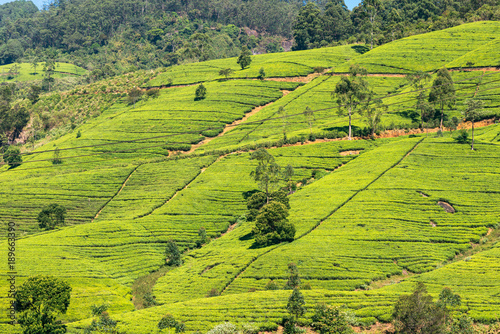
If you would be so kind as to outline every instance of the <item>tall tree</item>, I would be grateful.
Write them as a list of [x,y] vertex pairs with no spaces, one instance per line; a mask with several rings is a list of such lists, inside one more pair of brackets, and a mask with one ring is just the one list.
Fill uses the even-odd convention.
[[441,112],[440,125],[440,130],[443,130],[444,109],[446,106],[451,109],[454,105],[456,100],[454,83],[450,73],[446,67],[444,67],[438,70],[436,79],[433,82],[431,90],[429,94],[429,102],[433,103],[439,107]]
[[173,240],[169,240],[166,247],[165,252],[166,258],[165,263],[166,261],[166,265],[173,266],[180,266],[182,263],[181,257],[181,253],[177,245]]
[[302,294],[298,288],[294,288],[293,291],[288,300],[287,307],[288,312],[294,317],[295,323],[303,314],[304,316],[305,310],[306,311],[304,298]]
[[306,50],[313,47],[317,47],[323,39],[323,25],[321,12],[317,5],[313,2],[309,2],[301,8],[293,26],[293,30],[294,44],[292,48],[294,50]]
[[30,334],[34,333],[41,334],[61,334],[66,332],[66,326],[56,319],[57,314],[65,314],[70,302],[71,287],[65,282],[59,279],[49,276],[36,276],[28,278],[18,290],[15,299],[15,305],[16,311],[20,313],[18,321],[22,328],[24,334]]
[[296,231],[294,225],[287,220],[288,214],[289,216],[288,210],[284,204],[276,201],[272,201],[265,205],[259,212],[255,220],[255,225],[252,231],[255,236],[255,241],[257,245],[264,246],[279,243],[285,241],[293,241]]
[[256,151],[251,154],[251,160],[257,160],[258,164],[255,170],[251,172],[250,176],[254,178],[255,181],[259,182],[259,187],[265,192],[266,196],[266,203],[269,203],[270,198],[270,194],[277,185],[281,179],[280,167],[275,161],[273,156],[264,149],[260,147],[260,149]]
[[474,126],[475,122],[480,120],[482,116],[483,112],[483,102],[479,100],[472,99],[468,99],[465,103],[465,107],[462,111],[462,115],[463,115],[465,121],[470,121],[472,124],[472,135],[471,150],[474,150]]
[[352,23],[349,10],[345,4],[344,0],[328,0],[325,10],[322,16],[323,17],[322,22],[324,37],[328,42],[337,41],[347,38],[352,31]]
[[374,31],[376,27],[377,21],[377,17],[379,13],[383,8],[383,3],[379,0],[363,0],[361,4],[361,8],[362,8],[369,21],[371,29],[370,30],[370,50],[374,49],[373,48],[373,45]]
[[337,99],[339,114],[343,115],[347,112],[349,119],[349,134],[348,139],[352,140],[352,115],[358,111],[361,105],[367,98],[369,93],[368,90],[368,84],[365,78],[367,74],[367,70],[357,65],[351,65],[349,72],[349,76],[342,76],[340,80],[337,84],[334,91],[332,93],[332,97]]
[[241,50],[241,52],[237,60],[237,64],[239,64],[242,70],[249,66],[251,66],[250,65],[252,61],[251,57],[251,53],[247,46],[243,46]]
[[424,89],[426,84],[430,79],[431,77],[429,73],[421,71],[418,71],[410,74],[407,74],[405,78],[408,82],[417,92],[417,99],[416,103],[415,108],[420,111],[420,128],[423,129],[423,125],[424,119],[427,115],[430,110],[429,106],[426,101]]

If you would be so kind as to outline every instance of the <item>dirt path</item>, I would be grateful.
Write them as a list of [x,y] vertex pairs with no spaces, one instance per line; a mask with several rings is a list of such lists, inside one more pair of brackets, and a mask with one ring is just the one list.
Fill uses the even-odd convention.
[[[256,107],[249,112],[241,119],[235,121],[230,124],[227,124],[221,133],[214,137],[206,138],[202,141],[197,144],[191,146],[190,150],[183,154],[190,154],[200,147],[207,144],[213,140],[217,138],[222,136],[230,130],[240,124],[248,120],[252,116],[256,114],[266,107],[271,105],[278,100],[271,102],[262,106]],[[283,97],[290,93],[290,91],[283,90]]]
[[122,185],[118,191],[104,204],[91,221],[91,223],[95,221],[98,217],[104,208],[117,196],[121,193],[124,188],[131,177],[135,172],[142,164],[141,164],[137,166],[130,172],[130,173],[126,179],[122,184]]

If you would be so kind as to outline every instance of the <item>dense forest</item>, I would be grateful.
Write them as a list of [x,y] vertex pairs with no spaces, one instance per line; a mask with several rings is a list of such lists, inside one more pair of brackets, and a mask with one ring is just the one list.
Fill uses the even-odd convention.
[[297,50],[347,43],[359,42],[378,45],[409,35],[443,29],[471,21],[500,19],[500,0],[446,0],[442,1],[418,0],[365,0],[350,12],[343,0],[315,0],[307,3],[297,0],[181,0],[82,0],[52,0],[40,12],[31,1],[19,0],[0,6],[0,64],[17,62],[43,62],[48,59],[70,62],[91,70],[90,81],[140,68],[146,69],[172,65],[184,61],[196,61],[228,57],[237,55],[241,46],[246,45],[256,53],[285,51],[294,39],[293,48]]

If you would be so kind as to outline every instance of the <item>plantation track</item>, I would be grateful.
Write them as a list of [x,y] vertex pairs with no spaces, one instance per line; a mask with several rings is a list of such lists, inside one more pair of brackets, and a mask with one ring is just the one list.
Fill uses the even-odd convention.
[[132,219],[137,219],[145,217],[150,215],[160,208],[166,205],[172,200],[181,192],[188,188],[204,171],[216,162],[220,160],[220,156],[219,158],[215,160],[210,164],[204,168],[201,169],[182,189],[178,190],[169,198],[159,205],[153,208],[150,212],[135,217]]
[[[242,119],[234,121],[233,123],[226,125],[222,132],[216,136],[214,137],[207,138],[202,141],[198,144],[192,145],[190,150],[183,153],[188,154],[193,153],[195,150],[202,146],[207,144],[213,140],[219,137],[221,137],[226,133],[232,128],[244,122],[250,117],[256,114],[264,108],[273,104],[277,101],[278,100],[271,102],[262,106],[256,107],[246,114],[245,115]],[[289,91],[283,90],[283,97],[289,94],[291,92]]]
[[[323,222],[334,214],[348,203],[360,193],[364,191],[389,171],[397,166],[408,156],[412,153],[425,138],[422,138],[399,160],[394,164],[384,171],[373,180],[364,187],[356,192],[352,195],[345,201],[338,206],[331,212],[317,223],[313,228],[299,236],[293,241],[300,239],[309,234],[318,228]],[[284,245],[289,243],[283,243],[278,245],[263,253],[256,256],[235,276],[234,276],[221,292],[221,294],[239,277],[254,263],[261,257]]]
[[133,174],[141,165],[137,165],[130,173],[123,183],[119,190],[102,206],[91,221],[92,222],[94,222],[96,218],[97,219],[99,215],[106,206],[108,204],[117,196],[119,195],[124,188],[126,184],[129,180]]

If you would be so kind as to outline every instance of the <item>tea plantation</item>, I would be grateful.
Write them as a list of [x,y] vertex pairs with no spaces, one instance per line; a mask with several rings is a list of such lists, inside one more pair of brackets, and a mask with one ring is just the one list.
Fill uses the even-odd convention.
[[[233,58],[135,72],[61,92],[44,94],[32,107],[33,122],[48,122],[50,129],[36,140],[20,146],[23,163],[17,167],[0,164],[0,229],[5,235],[9,223],[15,224],[17,287],[34,275],[52,275],[67,281],[72,288],[69,311],[60,317],[71,333],[82,333],[92,321],[91,306],[107,304],[119,331],[129,333],[158,333],[158,321],[168,313],[185,323],[187,333],[204,332],[225,321],[251,325],[262,330],[274,330],[285,314],[290,290],[283,290],[289,274],[287,265],[297,263],[307,310],[301,321],[307,325],[317,303],[348,306],[362,325],[391,321],[392,308],[400,295],[410,293],[417,282],[424,282],[434,297],[446,286],[462,297],[462,309],[477,323],[494,323],[500,318],[499,230],[500,180],[500,76],[497,51],[500,23],[485,21],[401,39],[366,52],[363,45],[347,45],[303,51],[252,56],[251,66],[242,70]],[[258,163],[250,155],[264,146],[279,165],[295,168],[288,191],[290,206],[288,219],[297,229],[293,241],[258,247],[247,210],[247,198],[259,189],[251,175]],[[427,121],[428,130],[421,131],[415,109],[417,93],[403,75],[420,69],[432,75],[423,88],[427,96],[438,68],[451,67],[457,101],[445,110],[447,119],[461,119],[465,101],[473,97],[483,102],[484,110],[474,132],[474,151],[466,139],[460,142],[457,130],[436,132],[436,118]],[[354,141],[346,140],[348,117],[340,114],[332,92],[352,63],[368,68],[367,84],[388,108],[382,112],[378,134],[369,138],[365,113],[353,115]],[[49,231],[39,227],[38,213],[49,204],[63,205],[67,210],[65,224]],[[182,266],[165,266],[165,247],[173,240],[182,252]],[[134,288],[142,280],[149,282],[150,304],[138,306],[137,300],[143,298]],[[9,326],[5,311],[0,317],[0,332],[22,333],[20,326]],[[9,285],[5,279],[0,286],[0,307],[7,310]],[[61,64],[57,70],[81,76],[84,70]],[[200,82],[207,89],[204,98],[194,98]],[[135,100],[128,94],[134,87],[144,94]],[[4,259],[8,257],[6,238],[0,241]],[[466,137],[471,135],[470,124],[461,123]],[[205,230],[209,241],[200,242],[200,228]],[[4,277],[10,270],[6,260],[0,270]],[[218,72],[225,68],[234,71],[226,78]],[[268,290],[271,280],[279,289]],[[27,72],[17,79],[33,76]],[[308,106],[313,115],[304,113]]]

